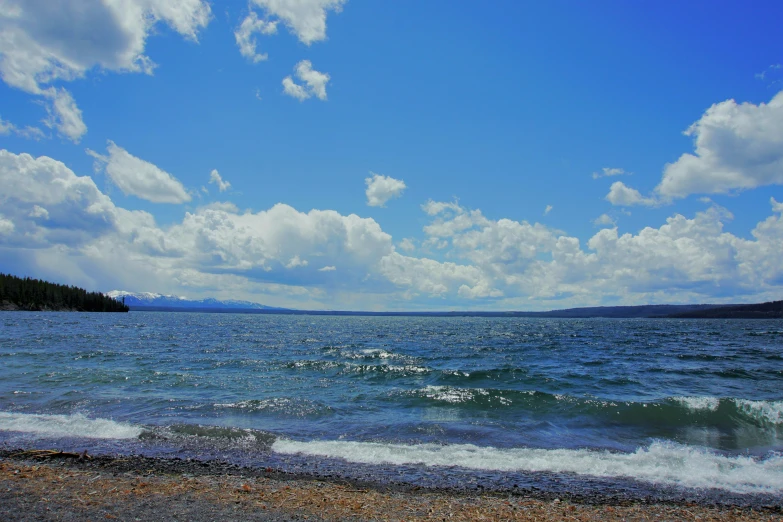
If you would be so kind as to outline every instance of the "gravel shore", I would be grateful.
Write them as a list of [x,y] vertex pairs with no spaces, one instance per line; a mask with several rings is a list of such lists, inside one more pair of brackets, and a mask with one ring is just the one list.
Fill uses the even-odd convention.
[[338,479],[324,479],[281,473],[271,469],[251,470],[221,463],[128,457],[69,458],[54,456],[38,460],[32,452],[4,452],[0,457],[0,520],[161,520],[310,520],[539,520],[715,520],[783,520],[782,506],[769,506],[759,509],[724,506],[682,505],[625,501],[616,503],[534,498],[523,495],[479,494],[351,483]]

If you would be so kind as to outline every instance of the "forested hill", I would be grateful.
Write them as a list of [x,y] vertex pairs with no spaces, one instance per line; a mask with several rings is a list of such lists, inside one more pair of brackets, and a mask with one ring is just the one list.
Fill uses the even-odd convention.
[[744,305],[735,305],[723,306],[702,310],[694,310],[670,315],[669,317],[684,318],[741,318],[752,319],[756,318],[763,319],[779,319],[783,318],[783,301],[774,301],[770,302]]
[[15,276],[0,273],[0,310],[57,311],[112,312],[128,312],[129,308],[121,302],[97,292],[88,292],[82,288],[57,284],[30,278],[20,278]]

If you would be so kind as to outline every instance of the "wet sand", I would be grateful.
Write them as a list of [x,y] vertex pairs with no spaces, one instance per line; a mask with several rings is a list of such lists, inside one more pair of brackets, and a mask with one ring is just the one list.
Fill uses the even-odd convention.
[[5,452],[0,456],[0,520],[194,520],[425,520],[584,520],[712,520],[716,521],[763,520],[783,521],[783,510],[780,505],[754,508],[634,501],[613,501],[605,499],[534,498],[529,496],[488,493],[476,494],[461,492],[418,489],[414,487],[350,482],[335,478],[317,478],[265,469],[255,470],[214,462],[136,457],[62,458],[35,459],[31,453]]

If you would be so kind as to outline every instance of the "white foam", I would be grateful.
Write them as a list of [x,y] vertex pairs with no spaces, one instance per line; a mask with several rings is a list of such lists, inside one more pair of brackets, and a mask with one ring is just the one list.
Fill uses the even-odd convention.
[[[433,400],[455,404],[473,401],[480,397],[489,397],[491,393],[487,390],[482,388],[462,388],[449,386],[435,385],[428,385],[422,389],[414,391],[415,394],[426,397]],[[507,405],[512,402],[509,398],[498,396],[493,399],[503,405]]]
[[741,399],[733,399],[738,410],[742,411],[746,415],[754,417],[762,421],[778,425],[783,424],[783,401],[756,401]]
[[61,415],[28,414],[5,412],[0,412],[0,431],[15,431],[57,437],[73,437],[107,439],[128,439],[137,438],[143,431],[141,427],[126,423],[118,422],[107,419],[90,419],[81,414]]
[[717,411],[720,402],[719,398],[707,396],[701,397],[689,397],[673,397],[673,400],[693,411],[707,410],[710,411]]
[[452,466],[483,470],[574,473],[599,477],[627,477],[655,484],[665,484],[696,488],[717,488],[740,493],[783,493],[783,455],[774,453],[763,459],[742,456],[728,457],[700,448],[667,442],[655,442],[646,448],[640,448],[632,453],[619,453],[607,451],[580,449],[545,449],[527,448],[501,449],[464,444],[454,445],[423,444],[411,445],[342,441],[315,441],[305,442],[277,439],[272,446],[273,451],[285,454],[301,454],[345,459],[350,462],[373,464]]

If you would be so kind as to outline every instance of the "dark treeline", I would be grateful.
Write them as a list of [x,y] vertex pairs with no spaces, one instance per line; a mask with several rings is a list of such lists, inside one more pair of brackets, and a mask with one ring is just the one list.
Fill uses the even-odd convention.
[[15,276],[0,273],[0,309],[11,310],[28,310],[32,311],[51,310],[65,310],[91,312],[128,312],[129,308],[123,303],[97,292],[88,292],[82,288],[57,284],[31,278],[20,278]]

